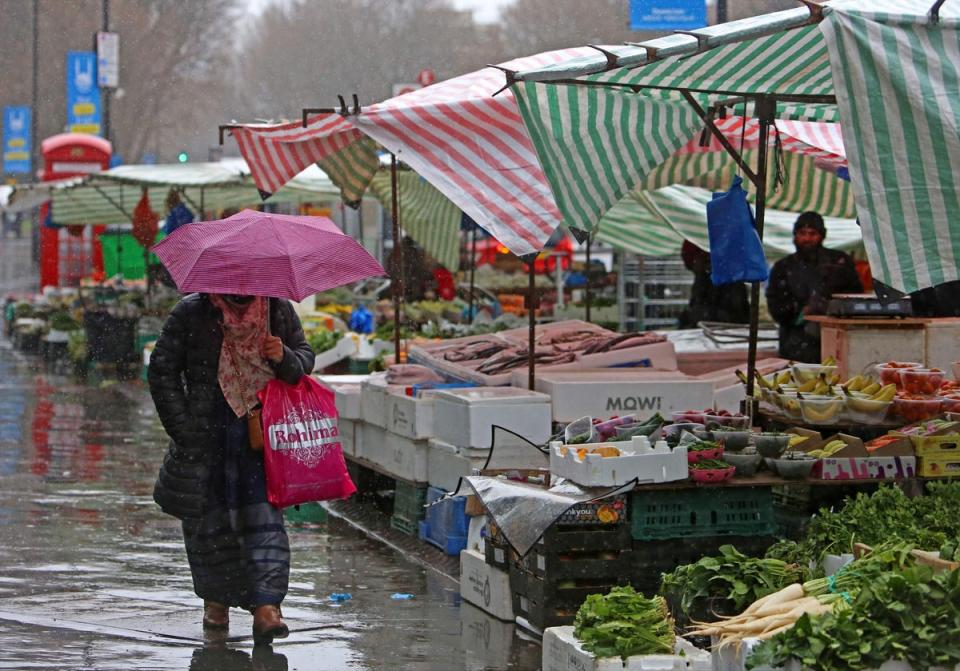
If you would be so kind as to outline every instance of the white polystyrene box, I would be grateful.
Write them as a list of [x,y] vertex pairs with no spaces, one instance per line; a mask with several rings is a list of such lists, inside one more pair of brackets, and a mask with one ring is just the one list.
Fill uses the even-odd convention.
[[385,374],[374,374],[361,384],[361,390],[362,418],[367,422],[383,428],[387,428],[386,417],[386,396],[392,390],[399,390],[403,387],[387,384]]
[[377,460],[382,458],[383,446],[386,441],[386,431],[382,428],[366,422],[356,422],[355,431],[354,456],[364,459],[373,463],[378,463]]
[[565,478],[585,486],[603,486],[608,487],[624,485],[636,479],[641,483],[660,483],[687,479],[689,474],[686,447],[668,448],[664,442],[658,447],[651,447],[645,437],[639,435],[630,441],[603,443],[617,448],[622,454],[617,457],[604,457],[598,454],[588,454],[581,460],[576,453],[579,448],[590,448],[594,445],[564,445],[558,441],[550,443],[550,470],[553,475]]
[[338,427],[341,449],[345,455],[355,456],[356,448],[357,421],[341,418],[338,419]]
[[[475,470],[483,468],[487,463],[491,450],[476,448],[460,448],[436,439],[429,439],[430,450],[428,460],[428,484],[449,491],[455,490],[461,478],[472,475]],[[490,468],[546,468],[547,460],[539,451],[528,445],[501,445],[496,448],[494,457],[490,461]]]
[[434,426],[434,402],[432,393],[424,391],[419,398],[405,395],[401,390],[388,393],[385,399],[385,428],[402,436],[413,439],[425,439],[433,436]]
[[[550,395],[553,421],[570,422],[585,416],[604,419],[634,413],[640,421],[659,413],[668,417],[670,412],[712,407],[714,400],[714,386],[712,382],[691,377],[677,371],[629,370],[554,371],[544,370],[535,377],[536,390]],[[527,387],[527,376],[514,373],[512,381],[513,386]]]
[[427,440],[414,440],[385,430],[383,443],[373,453],[373,457],[368,457],[389,474],[397,478],[413,482],[427,482],[429,447]]
[[468,549],[460,552],[460,592],[463,599],[499,619],[512,622],[514,618],[511,592],[508,573],[500,568],[487,564],[483,554],[476,550]]
[[350,420],[359,420],[363,418],[361,398],[361,388],[359,384],[352,384],[348,385],[340,384],[331,385],[335,395],[335,402],[338,414],[340,418]]
[[583,649],[580,642],[573,634],[574,626],[550,627],[544,631],[542,646],[542,671],[712,671],[711,654],[698,648],[681,638],[677,638],[674,655],[638,655],[622,660],[619,656],[599,658]]
[[[544,444],[550,436],[551,422],[550,397],[544,394],[510,387],[478,387],[435,391],[434,434],[438,440],[460,447],[487,448],[491,446],[493,426],[500,426],[518,434],[527,440],[536,444]],[[498,437],[498,446],[510,442],[506,437]]]

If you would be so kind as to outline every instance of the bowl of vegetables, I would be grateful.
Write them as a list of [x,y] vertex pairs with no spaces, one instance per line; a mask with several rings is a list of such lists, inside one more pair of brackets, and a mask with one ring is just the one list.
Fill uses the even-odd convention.
[[943,370],[936,368],[912,368],[899,370],[900,384],[900,388],[909,394],[915,394],[932,396],[937,393],[946,376]]
[[705,420],[707,428],[724,427],[743,429],[749,429],[750,425],[750,417],[739,413],[734,414],[724,410],[720,410],[713,413],[705,414]]
[[757,450],[762,457],[774,459],[780,457],[788,447],[791,436],[791,434],[781,433],[762,433],[754,436],[754,441]]
[[729,427],[717,427],[713,432],[714,440],[723,444],[726,451],[739,451],[747,447],[749,443],[751,434],[749,430],[731,428]]
[[667,441],[668,445],[676,446],[680,439],[684,431],[692,433],[695,430],[705,428],[703,424],[689,423],[678,423],[666,425],[662,427],[662,432],[661,437]]
[[934,397],[919,395],[900,393],[894,398],[894,413],[906,420],[912,422],[923,420],[936,416],[941,412],[942,400],[938,397]]
[[728,480],[734,476],[736,472],[736,468],[725,461],[717,459],[707,459],[691,465],[690,470],[690,476],[693,481],[700,483],[718,483]]
[[749,477],[755,475],[763,459],[762,455],[756,451],[751,451],[750,448],[740,453],[725,453],[722,460],[728,463],[735,467],[737,476]]
[[901,371],[906,369],[923,368],[924,364],[913,362],[903,362],[889,361],[883,364],[879,364],[875,367],[882,385],[891,384],[895,384],[899,387],[901,384]]
[[687,445],[687,449],[688,463],[695,464],[703,461],[720,459],[724,454],[724,446],[715,442],[698,440]]
[[785,479],[796,480],[805,478],[809,475],[817,461],[817,459],[803,452],[790,451],[785,453],[781,458],[768,460],[768,465],[772,462],[775,472]]

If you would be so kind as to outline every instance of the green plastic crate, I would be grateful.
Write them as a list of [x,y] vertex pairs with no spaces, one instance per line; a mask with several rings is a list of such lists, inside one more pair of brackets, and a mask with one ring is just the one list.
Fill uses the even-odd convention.
[[284,516],[287,522],[293,524],[313,524],[322,523],[327,521],[327,512],[325,508],[318,503],[309,503],[284,509]]
[[762,536],[771,534],[774,530],[772,491],[769,487],[731,488],[716,488],[646,491],[633,492],[631,514],[631,534],[635,540],[660,540],[687,537],[702,537],[732,535],[747,536]]
[[416,485],[400,480],[395,480],[395,486],[393,512],[394,516],[401,518],[417,527],[417,522],[425,518],[425,507],[427,496],[427,485]]
[[411,521],[401,516],[394,514],[390,520],[390,527],[407,535],[416,537],[419,533],[419,523],[415,521]]

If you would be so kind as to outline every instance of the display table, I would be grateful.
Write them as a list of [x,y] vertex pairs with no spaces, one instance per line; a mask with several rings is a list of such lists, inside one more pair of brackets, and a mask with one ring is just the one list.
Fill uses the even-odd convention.
[[890,361],[916,362],[950,371],[952,361],[960,360],[960,318],[843,318],[820,315],[811,315],[806,319],[821,325],[821,354],[824,359],[832,355],[838,362],[838,373],[844,379],[865,371],[875,364]]

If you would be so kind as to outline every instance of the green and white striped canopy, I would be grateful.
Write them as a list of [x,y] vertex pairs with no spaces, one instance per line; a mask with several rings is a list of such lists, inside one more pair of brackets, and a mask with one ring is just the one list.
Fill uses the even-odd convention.
[[[898,289],[909,291],[960,278],[960,231],[947,218],[960,210],[960,38],[960,6],[949,1],[941,7],[939,24],[927,17],[933,0],[835,0],[825,3],[723,24],[633,45],[597,48],[597,54],[510,75],[524,120],[555,193],[576,194],[588,179],[608,179],[612,187],[641,184],[651,173],[630,169],[610,180],[607,168],[631,153],[645,153],[684,134],[683,124],[654,126],[643,116],[630,121],[630,131],[617,138],[603,131],[622,120],[596,115],[596,111],[630,106],[629,99],[653,99],[668,105],[684,89],[701,102],[740,96],[778,98],[778,118],[841,120],[858,213],[863,220],[866,248],[875,278]],[[547,170],[547,165],[564,160],[556,146],[577,147],[586,135],[604,143],[604,162],[581,161],[576,172],[560,183],[562,165]],[[578,211],[561,208],[566,221],[576,226],[594,223]],[[644,109],[644,103],[632,103],[632,109]]]
[[[413,171],[403,170],[398,172],[398,185],[400,220],[403,231],[420,244],[424,250],[450,271],[455,272],[459,269],[461,232],[460,227],[462,215],[461,210],[437,189]],[[391,211],[392,205],[391,177],[389,172],[380,170],[372,179],[370,190],[387,212]]]
[[[709,250],[706,213],[706,204],[712,197],[711,191],[695,187],[676,185],[650,191],[638,190],[609,210],[599,223],[596,238],[622,250],[649,256],[660,256],[677,254],[684,239],[688,240],[705,250]],[[775,259],[794,252],[792,229],[797,213],[768,208],[766,212],[763,245],[768,259]],[[854,219],[825,217],[828,233],[826,243],[828,247],[850,251],[861,246],[861,231]]]
[[960,5],[949,0],[940,8],[941,21],[933,26],[925,14],[931,2],[920,4],[870,1],[858,7],[848,3],[832,7],[821,26],[830,53],[851,177],[869,259],[875,278],[895,288],[907,292],[960,279],[960,63]]

